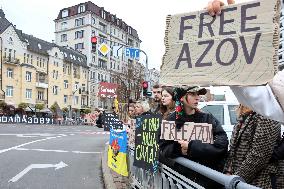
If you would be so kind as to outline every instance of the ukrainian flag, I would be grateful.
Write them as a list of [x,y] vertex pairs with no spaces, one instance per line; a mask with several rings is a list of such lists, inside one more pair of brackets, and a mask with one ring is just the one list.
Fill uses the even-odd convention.
[[119,174],[124,176],[128,176],[127,161],[127,135],[126,130],[119,131],[111,129],[110,132],[110,138],[108,150],[108,166],[113,170]]

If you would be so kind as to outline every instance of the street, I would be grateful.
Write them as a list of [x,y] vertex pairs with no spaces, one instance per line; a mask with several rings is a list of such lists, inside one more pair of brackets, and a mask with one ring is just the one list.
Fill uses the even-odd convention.
[[3,189],[76,189],[99,189],[104,188],[101,169],[101,153],[109,139],[109,134],[96,127],[86,126],[30,125],[11,124],[9,125],[0,125],[0,188]]

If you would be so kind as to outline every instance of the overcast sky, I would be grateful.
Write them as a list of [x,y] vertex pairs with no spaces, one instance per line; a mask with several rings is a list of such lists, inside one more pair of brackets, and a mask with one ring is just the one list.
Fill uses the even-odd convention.
[[[92,2],[101,7],[104,7],[106,11],[117,15],[117,17],[122,19],[129,25],[137,30],[139,37],[142,41],[141,45],[141,49],[145,51],[148,55],[149,68],[154,68],[159,69],[161,64],[161,60],[164,53],[164,42],[165,20],[167,15],[194,11],[204,8],[209,0],[146,0],[142,1],[128,0],[92,0]],[[58,14],[61,9],[69,7],[86,1],[88,0],[44,0],[46,1],[38,0],[1,0],[0,5],[4,11],[7,19],[15,25],[19,29],[23,30],[24,33],[32,35],[39,38],[50,42],[55,38],[54,35],[55,28],[54,19],[56,19]],[[236,2],[243,2],[249,0],[236,0]]]

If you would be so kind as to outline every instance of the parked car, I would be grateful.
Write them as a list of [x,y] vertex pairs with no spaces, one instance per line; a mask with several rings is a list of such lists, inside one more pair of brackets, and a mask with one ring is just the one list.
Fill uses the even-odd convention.
[[[212,101],[208,102],[200,102],[198,106],[199,108],[200,109],[205,112],[210,113],[216,118],[218,119],[226,133],[227,133],[228,139],[230,140],[232,133],[234,125],[237,123],[236,109],[239,104],[238,102],[234,101],[230,102],[226,101]],[[283,133],[284,131],[284,127],[282,124],[281,129],[281,133]]]

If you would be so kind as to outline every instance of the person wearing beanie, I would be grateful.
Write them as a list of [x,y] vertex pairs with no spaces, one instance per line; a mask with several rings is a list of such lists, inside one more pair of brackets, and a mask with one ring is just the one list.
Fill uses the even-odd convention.
[[[186,168],[181,165],[176,163],[173,165],[168,158],[184,157],[209,167],[213,169],[222,172],[228,147],[228,139],[226,133],[223,129],[218,120],[211,114],[206,113],[199,111],[197,107],[200,99],[199,95],[205,95],[207,91],[203,88],[193,87],[183,88],[179,87],[174,89],[174,94],[173,99],[176,104],[176,108],[174,112],[168,116],[168,121],[176,121],[176,129],[181,129],[184,125],[185,122],[205,123],[212,124],[213,144],[207,143],[203,143],[199,140],[191,140],[190,142],[184,141],[177,141],[160,139],[159,143],[160,149],[160,158],[163,162],[182,174],[195,182],[206,188],[220,188],[221,186],[217,183],[206,178],[201,175]],[[167,159],[171,165],[167,164]]]

